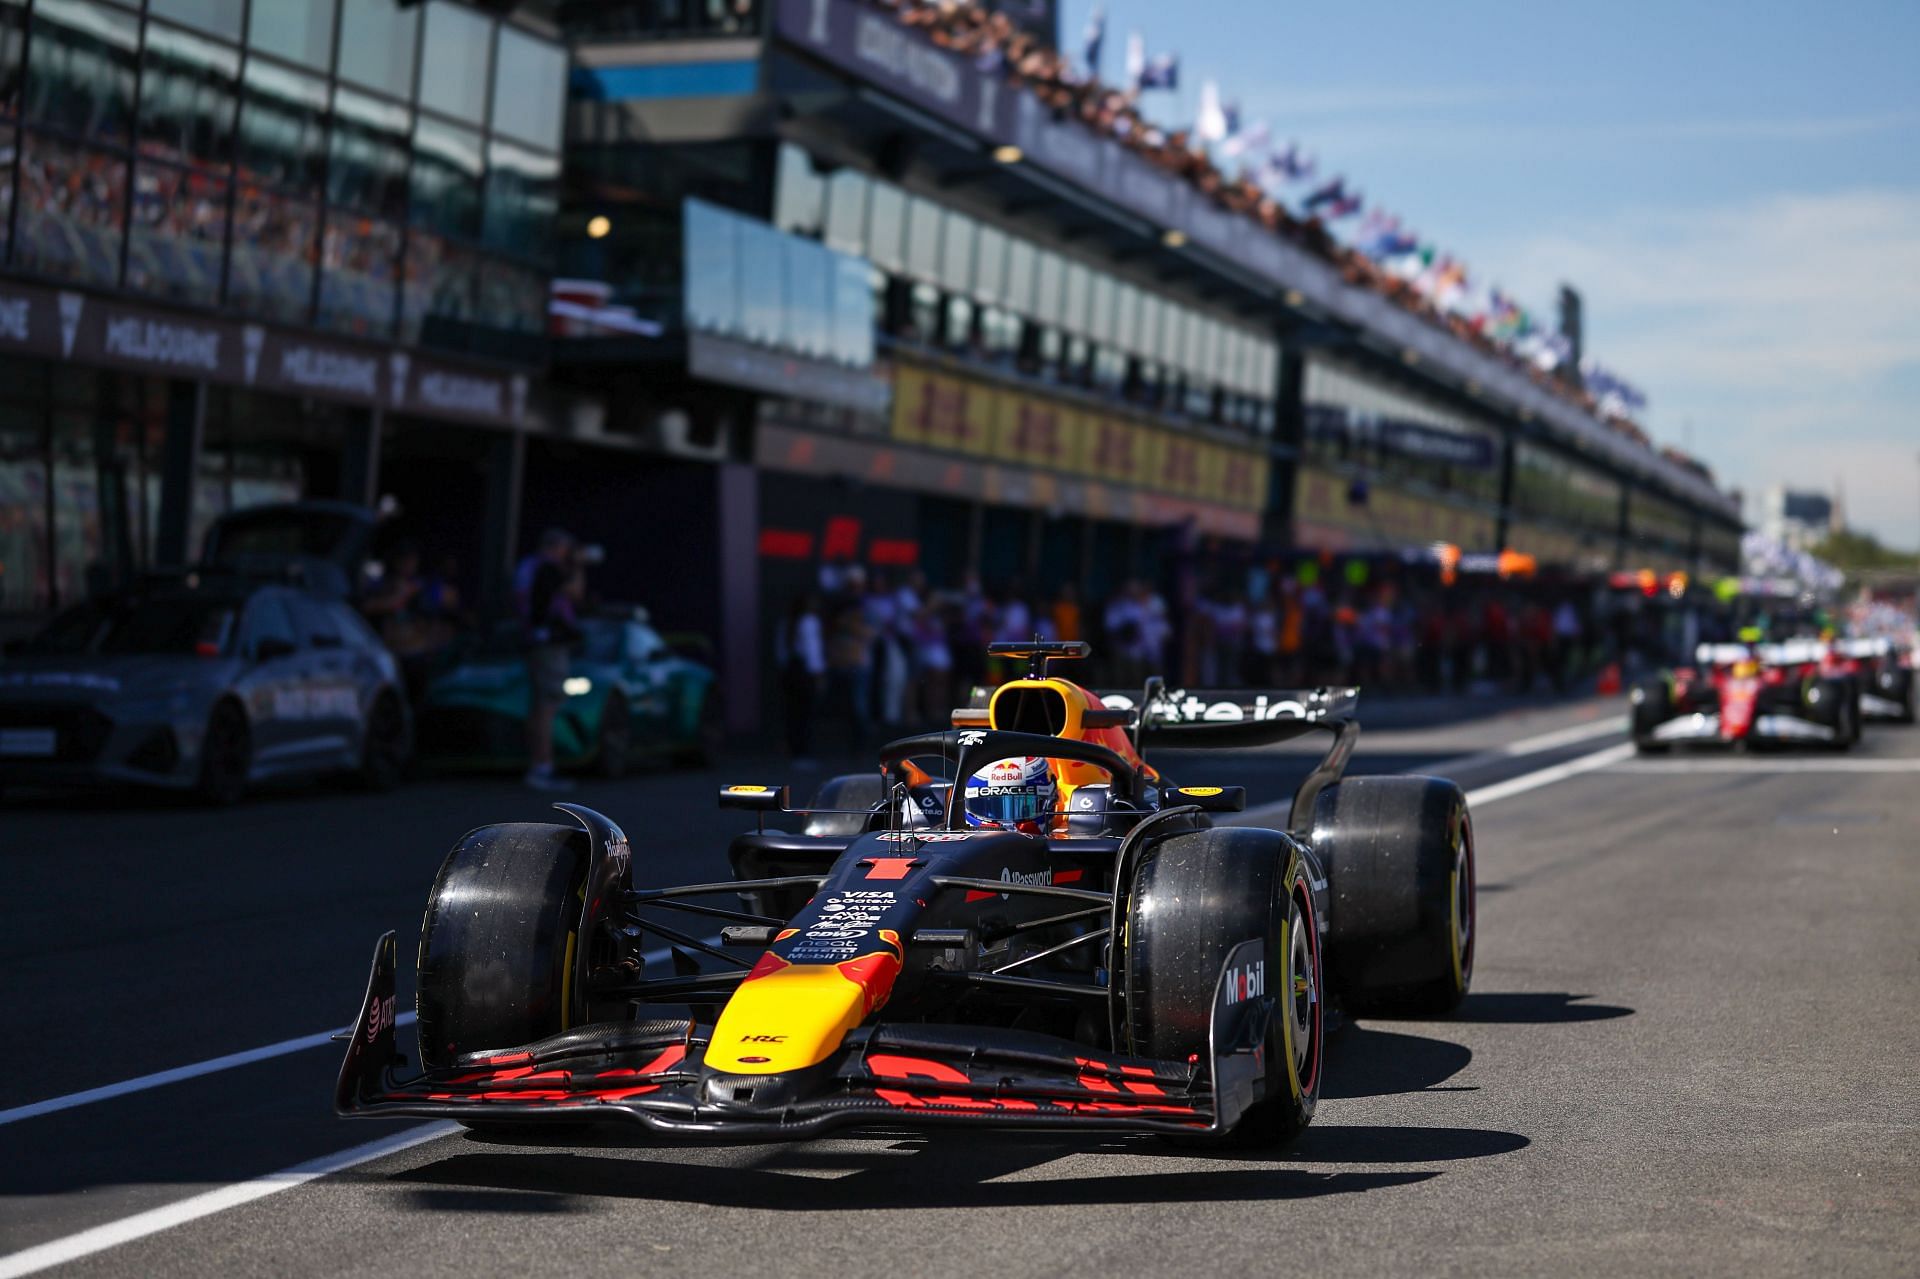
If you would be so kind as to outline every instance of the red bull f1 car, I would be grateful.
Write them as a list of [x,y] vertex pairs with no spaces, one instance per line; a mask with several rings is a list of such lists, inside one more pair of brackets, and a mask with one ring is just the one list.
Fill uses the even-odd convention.
[[1630,693],[1632,738],[1640,754],[1663,753],[1677,743],[1749,746],[1774,743],[1822,745],[1846,751],[1860,738],[1862,701],[1858,676],[1828,666],[1826,645],[1812,639],[1773,644],[1702,644],[1696,651],[1696,664],[1677,668],[1636,685]]
[[[633,871],[647,852],[604,815],[567,803],[570,824],[492,825],[468,833],[447,856],[429,897],[417,956],[418,1069],[408,1069],[395,1041],[396,940],[384,936],[337,1083],[336,1108],[345,1116],[448,1116],[479,1128],[602,1119],[633,1122],[655,1132],[739,1139],[802,1138],[845,1125],[990,1125],[1142,1130],[1238,1145],[1284,1141],[1309,1123],[1323,1085],[1325,1037],[1339,1008],[1443,1015],[1471,984],[1476,922],[1473,831],[1463,794],[1448,780],[1409,776],[1341,778],[1358,733],[1353,690],[1172,694],[1155,682],[1129,697],[1104,697],[1046,672],[1050,659],[1086,655],[1084,644],[994,645],[1032,668],[942,730],[890,743],[872,773],[834,779],[810,811],[789,808],[783,787],[730,785],[719,798],[760,820],[728,848],[732,879],[666,888],[639,888]],[[1326,731],[1332,747],[1274,824],[1223,825],[1246,805],[1242,787],[1175,784],[1143,758],[1145,744],[1248,745]],[[1030,824],[983,824],[976,810],[1018,790],[1022,772],[990,767],[1004,759],[1046,759],[1059,805]]]

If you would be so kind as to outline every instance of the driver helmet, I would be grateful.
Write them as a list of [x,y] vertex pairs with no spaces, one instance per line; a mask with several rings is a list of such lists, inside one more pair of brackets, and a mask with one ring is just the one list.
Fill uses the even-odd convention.
[[993,762],[969,777],[965,790],[965,814],[968,827],[984,829],[1014,830],[1033,835],[1046,835],[1054,814],[1058,788],[1046,757],[1016,756]]

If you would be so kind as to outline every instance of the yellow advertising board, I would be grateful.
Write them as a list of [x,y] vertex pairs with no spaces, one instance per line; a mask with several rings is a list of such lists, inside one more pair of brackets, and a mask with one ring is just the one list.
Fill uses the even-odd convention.
[[1402,547],[1447,542],[1472,552],[1495,549],[1496,522],[1494,516],[1413,493],[1396,490],[1375,481],[1368,484],[1365,503],[1350,502],[1353,478],[1317,467],[1303,466],[1299,472],[1295,514],[1298,524],[1340,530],[1354,547]]
[[1086,409],[1052,397],[990,386],[970,379],[902,363],[896,366],[892,437],[901,442],[992,459],[1005,464],[1093,479],[1235,509],[1257,511],[1265,506],[1269,469],[1264,451],[1257,447],[1241,448],[1143,424],[1123,416]]

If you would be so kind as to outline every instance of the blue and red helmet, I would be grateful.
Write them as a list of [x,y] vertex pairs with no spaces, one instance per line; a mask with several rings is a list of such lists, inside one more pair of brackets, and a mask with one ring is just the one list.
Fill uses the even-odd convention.
[[995,761],[969,777],[965,789],[965,813],[967,826],[984,829],[1017,830],[1027,834],[1046,835],[1055,811],[1058,788],[1046,757],[1018,756]]

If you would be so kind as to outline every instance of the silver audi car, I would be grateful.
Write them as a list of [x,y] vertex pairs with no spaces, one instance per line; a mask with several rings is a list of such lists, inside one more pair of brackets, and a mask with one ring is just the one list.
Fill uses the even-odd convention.
[[350,773],[381,789],[399,781],[410,757],[410,718],[396,661],[353,608],[339,598],[300,586],[209,568],[176,576],[153,578],[69,608],[0,660],[0,789],[133,785],[195,791],[212,804],[232,803],[254,783],[283,776]]

